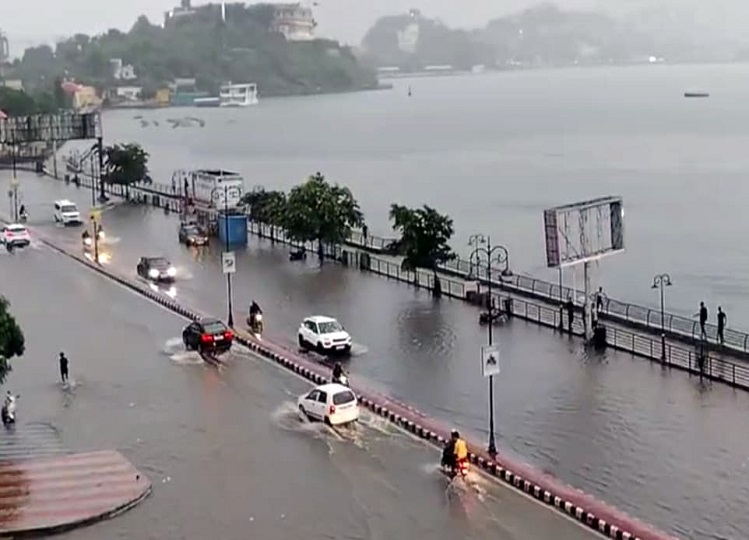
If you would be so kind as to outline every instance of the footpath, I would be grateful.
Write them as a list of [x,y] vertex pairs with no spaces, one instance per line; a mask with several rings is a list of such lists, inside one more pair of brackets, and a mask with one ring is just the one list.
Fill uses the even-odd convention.
[[0,537],[39,536],[59,533],[113,517],[135,506],[150,494],[152,487],[150,480],[140,472],[119,452],[107,451],[72,453],[62,447],[54,431],[47,425],[30,423],[18,425],[4,433],[0,451]]
[[[475,466],[506,484],[561,512],[609,538],[624,540],[675,540],[672,536],[658,530],[524,463],[502,455],[488,456],[481,445],[469,440],[470,460]],[[424,440],[442,446],[449,436],[449,428],[412,407],[370,390],[364,386],[354,385],[354,389],[359,396],[361,404],[373,413],[392,422],[401,428]],[[85,258],[79,251],[59,245],[41,231],[33,230],[35,237],[50,248],[144,296],[189,320],[196,320],[207,315],[189,307],[122,274],[110,267],[102,267]],[[238,342],[265,358],[298,374],[316,384],[327,382],[330,374],[328,369],[311,359],[302,356],[266,339],[259,342],[240,329],[235,329]]]

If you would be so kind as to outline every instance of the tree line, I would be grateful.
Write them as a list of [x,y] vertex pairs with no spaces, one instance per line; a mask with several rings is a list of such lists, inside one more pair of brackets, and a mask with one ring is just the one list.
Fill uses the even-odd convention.
[[[78,34],[58,42],[55,46],[43,45],[29,48],[5,70],[5,76],[22,80],[26,88],[33,89],[46,84],[58,75],[101,89],[107,89],[122,85],[137,85],[142,87],[142,98],[149,98],[176,78],[195,79],[197,90],[215,94],[224,81],[257,83],[263,95],[285,95],[350,90],[373,87],[377,84],[374,72],[360,65],[350,48],[332,40],[320,39],[307,42],[290,42],[270,27],[275,13],[272,4],[226,3],[226,18],[222,18],[220,2],[194,7],[192,15],[176,18],[165,25],[154,24],[141,15],[127,33],[113,29],[99,35]],[[116,80],[111,62],[120,58],[125,65],[132,65],[137,78],[132,81]]]
[[[348,240],[355,229],[366,230],[365,219],[358,202],[349,188],[328,181],[319,171],[309,177],[305,182],[292,188],[288,193],[259,187],[243,196],[243,202],[252,221],[283,229],[290,240],[316,243],[319,260],[323,261],[323,246],[341,244]],[[433,291],[436,297],[441,296],[441,285],[436,271],[440,265],[457,257],[448,244],[454,234],[453,219],[426,205],[420,208],[412,208],[394,203],[390,207],[389,216],[393,229],[401,235],[391,248],[391,253],[403,256],[402,269],[412,271],[423,269],[433,271],[435,285]]]

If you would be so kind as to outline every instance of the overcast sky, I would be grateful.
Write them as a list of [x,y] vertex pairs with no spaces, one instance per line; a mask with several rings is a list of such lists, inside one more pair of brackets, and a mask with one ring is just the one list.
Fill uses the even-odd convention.
[[[18,54],[27,46],[80,32],[90,34],[99,33],[111,27],[128,29],[140,14],[146,14],[152,22],[161,22],[165,11],[178,4],[180,0],[0,0],[0,28],[10,36],[13,55]],[[402,13],[413,7],[421,9],[426,16],[438,18],[451,25],[464,27],[481,26],[489,19],[540,3],[539,0],[317,0],[318,6],[314,7],[320,34],[354,44],[359,42],[366,31],[379,16]],[[702,11],[723,21],[728,11],[730,21],[748,20],[749,0],[659,0],[679,6],[698,5]],[[555,0],[557,6],[573,8],[588,8],[595,7],[614,12],[619,12],[657,3],[658,0]],[[193,0],[195,6],[206,2]]]

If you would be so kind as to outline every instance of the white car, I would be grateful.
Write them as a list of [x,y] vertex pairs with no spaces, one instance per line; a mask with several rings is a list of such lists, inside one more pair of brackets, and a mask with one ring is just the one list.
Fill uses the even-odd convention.
[[300,326],[298,333],[298,343],[301,348],[312,348],[322,354],[336,352],[350,352],[352,345],[352,341],[351,337],[337,320],[330,317],[318,315],[306,318]]
[[25,226],[18,224],[10,224],[2,227],[1,242],[7,246],[16,247],[27,247],[31,242],[30,234],[29,233]]
[[58,200],[54,202],[54,220],[65,225],[78,225],[82,224],[81,216],[76,204],[68,200]]
[[340,384],[331,383],[319,386],[298,398],[298,408],[301,414],[312,420],[318,420],[333,426],[346,424],[359,420],[359,408],[358,401],[352,390]]

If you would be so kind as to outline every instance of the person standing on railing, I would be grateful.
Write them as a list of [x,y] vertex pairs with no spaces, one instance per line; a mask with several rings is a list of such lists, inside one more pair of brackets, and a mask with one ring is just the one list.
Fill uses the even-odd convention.
[[724,332],[727,320],[727,317],[721,306],[718,306],[717,315],[717,337],[720,344],[724,346]]
[[699,318],[700,329],[701,333],[700,338],[704,340],[706,337],[706,331],[705,326],[708,319],[708,312],[707,308],[704,303],[704,301],[700,301],[700,309],[697,315]]

